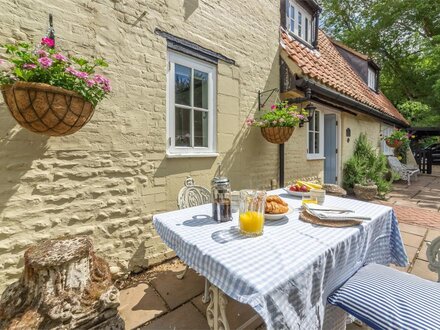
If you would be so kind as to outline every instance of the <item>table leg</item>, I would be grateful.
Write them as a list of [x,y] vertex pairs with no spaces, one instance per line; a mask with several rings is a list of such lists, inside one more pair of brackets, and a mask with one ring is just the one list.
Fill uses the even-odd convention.
[[211,284],[210,289],[209,287],[210,301],[207,310],[206,315],[209,327],[214,330],[230,330],[229,325],[227,320],[226,313],[227,298],[225,294],[219,289],[215,286]]

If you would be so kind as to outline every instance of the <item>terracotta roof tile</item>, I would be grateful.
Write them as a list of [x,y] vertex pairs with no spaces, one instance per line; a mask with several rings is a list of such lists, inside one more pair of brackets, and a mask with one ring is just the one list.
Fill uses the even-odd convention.
[[328,36],[320,30],[318,34],[318,38],[319,52],[304,46],[304,45],[288,35],[285,31],[281,31],[281,42],[283,47],[289,56],[299,67],[305,75],[331,88],[381,112],[393,117],[398,120],[407,124],[406,120],[386,97],[382,92],[377,93],[371,90],[367,85],[340,54]]

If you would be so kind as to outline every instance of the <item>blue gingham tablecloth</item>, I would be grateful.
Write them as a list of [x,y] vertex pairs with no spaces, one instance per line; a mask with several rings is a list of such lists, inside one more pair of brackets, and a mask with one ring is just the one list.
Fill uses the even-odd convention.
[[371,220],[364,221],[361,225],[343,228],[332,228],[313,225],[298,219],[301,200],[289,195],[282,189],[269,192],[269,194],[279,194],[295,211],[284,220],[266,221],[263,235],[258,237],[246,237],[239,234],[238,227],[238,213],[234,213],[233,221],[222,223],[215,222],[211,217],[212,212],[211,204],[155,215],[153,220],[156,230],[165,243],[176,252],[177,256],[229,296],[238,301],[252,306],[263,319],[269,329],[317,329],[322,327],[327,296],[335,289],[341,285],[361,267],[368,263],[407,265],[407,257],[394,212],[390,207],[355,200],[326,196],[325,205],[351,209],[360,214],[370,216]]

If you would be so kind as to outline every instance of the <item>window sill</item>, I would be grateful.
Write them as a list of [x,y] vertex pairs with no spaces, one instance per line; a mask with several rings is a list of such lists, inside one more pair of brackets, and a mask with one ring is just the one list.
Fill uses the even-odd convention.
[[308,154],[307,156],[307,160],[325,160],[326,158],[326,157],[319,155],[310,155]]
[[214,152],[198,153],[171,153],[167,152],[166,154],[166,158],[214,158],[219,156],[219,153]]

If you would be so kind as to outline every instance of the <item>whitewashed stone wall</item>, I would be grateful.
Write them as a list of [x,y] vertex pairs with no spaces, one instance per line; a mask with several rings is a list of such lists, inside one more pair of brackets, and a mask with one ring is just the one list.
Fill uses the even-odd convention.
[[[223,161],[225,173],[231,177],[233,188],[252,187],[268,187],[278,172],[278,147],[265,142],[258,131],[245,128],[244,119],[257,109],[257,91],[278,87],[278,47],[279,1],[245,0],[154,0],[150,1],[102,0],[45,1],[41,0],[0,1],[0,44],[17,40],[37,43],[46,30],[48,14],[53,13],[58,46],[72,54],[103,56],[111,64],[105,73],[113,80],[114,93],[99,105],[90,123],[75,135],[59,138],[46,138],[26,131],[18,127],[0,100],[0,290],[16,279],[22,268],[24,250],[32,243],[62,235],[89,234],[93,238],[97,252],[108,260],[114,273],[140,270],[174,254],[160,241],[152,225],[152,214],[176,208],[176,197],[185,177],[190,173],[199,184],[208,186],[219,162]],[[236,60],[236,66],[220,62],[218,66],[218,88],[217,135],[219,158],[169,159],[165,157],[166,111],[166,40],[154,34],[155,27],[189,40]]]

